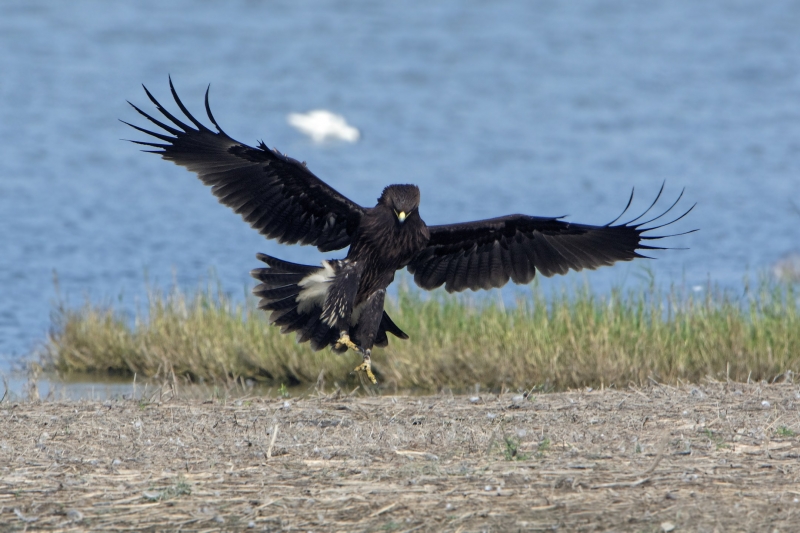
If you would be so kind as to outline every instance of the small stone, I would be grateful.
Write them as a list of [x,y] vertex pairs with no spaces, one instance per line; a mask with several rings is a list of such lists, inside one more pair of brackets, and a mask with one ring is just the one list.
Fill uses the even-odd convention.
[[487,417],[489,420],[493,420],[496,419],[497,415],[493,413],[487,413]]
[[469,402],[473,404],[479,403],[481,399],[479,396],[474,396],[469,398]]
[[493,487],[490,485],[486,485],[484,488],[484,490],[488,492],[492,491]]
[[761,403],[762,407],[768,408],[769,406],[770,408],[770,402],[766,400],[763,400]]
[[13,512],[14,512],[17,517],[24,522],[29,523],[37,521],[40,517],[27,516],[22,513],[19,508],[14,508]]
[[666,533],[668,533],[674,530],[676,526],[672,523],[668,521],[666,521],[661,523],[661,530]]

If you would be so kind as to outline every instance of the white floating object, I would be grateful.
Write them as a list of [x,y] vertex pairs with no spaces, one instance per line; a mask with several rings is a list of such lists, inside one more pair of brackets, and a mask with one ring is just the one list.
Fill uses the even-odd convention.
[[288,124],[305,134],[310,136],[314,142],[322,142],[326,140],[340,140],[353,143],[359,140],[360,136],[359,130],[347,123],[343,116],[335,114],[326,110],[312,110],[305,114],[297,113],[292,113],[287,116],[287,120]]

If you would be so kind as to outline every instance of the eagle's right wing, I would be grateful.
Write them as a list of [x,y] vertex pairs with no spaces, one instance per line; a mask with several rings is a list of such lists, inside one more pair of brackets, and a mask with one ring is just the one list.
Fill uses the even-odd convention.
[[365,210],[326,184],[308,170],[305,164],[270,149],[262,142],[256,149],[233,139],[223,132],[211,114],[206,90],[205,105],[207,114],[216,131],[209,129],[191,115],[179,99],[170,78],[170,89],[178,106],[194,127],[183,122],[164,109],[145,87],[145,92],[156,107],[173,125],[163,123],[131,104],[143,116],[170,134],[158,133],[124,122],[134,128],[163,141],[163,143],[132,141],[138,144],[159,148],[153,152],[196,173],[222,203],[230,207],[255,229],[267,237],[291,244],[295,243],[315,245],[322,252],[341,249],[348,246]]
[[644,214],[627,223],[596,226],[566,222],[559,217],[537,217],[517,214],[486,220],[429,227],[430,240],[427,246],[412,259],[407,268],[422,289],[431,290],[444,284],[447,292],[496,288],[505,285],[510,279],[519,285],[530,282],[537,271],[548,277],[571,270],[593,269],[620,261],[628,261],[643,256],[638,250],[663,249],[645,242],[675,235],[651,236],[644,233],[673,223],[687,215],[691,208],[671,222],[654,227],[643,227],[669,212],[680,201],[680,196],[669,209],[657,217],[646,222],[636,223]]

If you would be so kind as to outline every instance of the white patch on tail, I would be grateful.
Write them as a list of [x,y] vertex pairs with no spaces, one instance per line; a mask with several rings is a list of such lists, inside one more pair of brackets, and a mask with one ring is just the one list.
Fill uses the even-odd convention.
[[325,301],[330,287],[330,283],[335,277],[335,272],[329,261],[322,261],[322,269],[308,275],[301,280],[297,285],[302,288],[296,299],[298,303],[298,311],[302,313],[309,311],[315,305],[322,307]]

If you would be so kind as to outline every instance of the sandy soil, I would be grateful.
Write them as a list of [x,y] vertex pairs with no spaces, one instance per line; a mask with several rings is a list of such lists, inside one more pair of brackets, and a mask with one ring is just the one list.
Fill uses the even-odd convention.
[[224,403],[195,400],[0,403],[0,530],[84,530],[423,531],[797,531],[800,514],[800,387],[793,385],[706,384],[694,386],[556,393],[525,398],[511,394],[481,396],[378,397],[322,395],[301,400],[247,399]]

